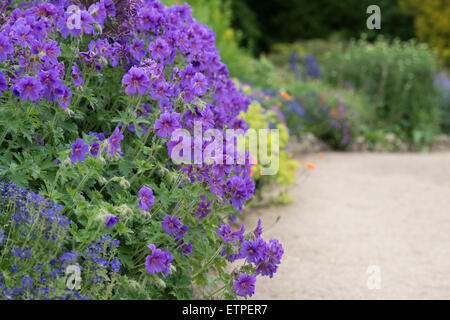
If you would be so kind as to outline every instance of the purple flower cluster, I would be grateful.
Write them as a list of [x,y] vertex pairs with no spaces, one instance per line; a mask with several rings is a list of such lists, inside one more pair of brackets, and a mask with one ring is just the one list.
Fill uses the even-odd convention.
[[149,211],[151,206],[154,204],[154,199],[153,190],[147,186],[143,186],[139,191],[139,206],[142,210],[147,211]]
[[303,69],[304,77],[308,77],[314,79],[321,78],[322,74],[320,70],[320,65],[313,55],[306,55],[304,58],[303,66],[304,70]]
[[171,271],[170,267],[170,263],[173,259],[173,257],[170,253],[167,246],[165,253],[161,250],[156,248],[154,244],[149,244],[148,247],[152,252],[152,254],[147,256],[145,261],[146,271],[150,274],[158,273],[163,272],[166,277]]
[[[86,158],[86,154],[90,153],[89,154],[93,157],[97,157],[101,151],[101,146],[98,141],[94,141],[90,146],[85,143],[83,139],[77,139],[75,143],[73,143],[71,147],[72,153],[70,157],[72,163],[83,162]],[[106,152],[107,151],[112,155],[116,153],[122,154],[120,143],[124,137],[120,131],[118,127],[116,127],[114,132],[108,139],[108,145],[105,146],[103,150]],[[102,142],[102,141],[106,140],[103,133],[98,133],[90,132],[89,135],[93,135]]]
[[162,138],[165,138],[169,136],[177,129],[181,128],[179,121],[180,119],[180,114],[179,114],[175,112],[171,113],[166,112],[162,114],[159,120],[158,118],[155,122],[153,129],[157,131],[157,135]]
[[[8,258],[2,261],[8,268],[8,279],[0,272],[0,299],[87,299],[78,292],[62,287],[58,284],[65,283],[67,266],[79,264],[81,269],[86,268],[95,271],[108,268],[115,272],[119,271],[121,264],[118,258],[114,256],[114,250],[120,243],[108,236],[90,244],[83,260],[77,251],[69,251],[65,249],[69,234],[69,228],[71,221],[60,213],[61,207],[56,205],[39,195],[27,190],[21,189],[16,184],[0,182],[0,210],[3,221],[14,221],[14,232],[10,232],[12,227],[12,223],[5,223],[6,230],[0,230],[0,250],[7,250],[1,246],[12,244]],[[91,280],[97,282],[103,279],[99,273],[96,278]],[[29,241],[34,244],[31,248],[25,245]],[[33,249],[37,246],[37,250]]]
[[205,218],[211,211],[210,206],[211,208],[211,203],[210,201],[206,201],[206,196],[204,195],[202,196],[201,197],[201,201],[202,200],[198,206],[198,209],[194,215],[199,217],[201,220],[201,218]]
[[[88,268],[92,270],[105,269],[109,269],[116,273],[120,271],[121,264],[120,260],[116,257],[114,257],[114,252],[118,247],[120,243],[119,240],[115,240],[111,238],[111,236],[107,235],[97,241],[94,241],[90,243],[85,253],[86,259],[85,263]],[[91,279],[91,282],[105,281],[100,277]]]
[[238,278],[235,282],[233,288],[236,292],[238,296],[245,296],[247,295],[251,297],[254,293],[255,291],[255,287],[256,277],[255,275],[243,273],[244,274],[240,274]]
[[64,83],[65,69],[63,62],[59,62],[57,58],[61,53],[58,43],[51,39],[51,35],[58,27],[58,17],[63,16],[64,8],[58,8],[54,5],[49,3],[40,3],[24,10],[16,9],[12,12],[7,22],[0,27],[0,61],[5,61],[10,65],[19,67],[15,72],[8,72],[0,74],[0,91],[5,91],[9,88],[13,94],[23,100],[28,100],[39,102],[41,98],[50,101],[57,101],[64,109],[70,104],[71,94],[70,88]]
[[173,236],[177,240],[181,240],[184,236],[188,229],[188,225],[182,225],[182,224],[178,217],[168,215],[163,218],[162,225],[162,229],[166,231],[166,233],[167,233]]
[[271,240],[267,242],[261,237],[262,233],[261,220],[259,220],[256,228],[251,234],[251,239],[245,241],[244,234],[244,225],[240,230],[232,231],[230,225],[221,224],[217,231],[217,235],[225,242],[221,255],[226,256],[228,260],[232,262],[239,259],[246,259],[247,262],[255,265],[256,269],[256,275],[241,275],[236,281],[234,287],[238,295],[243,296],[247,294],[251,296],[253,294],[255,281],[257,275],[273,277],[273,274],[276,273],[278,266],[281,262],[284,251],[281,244],[276,240]]

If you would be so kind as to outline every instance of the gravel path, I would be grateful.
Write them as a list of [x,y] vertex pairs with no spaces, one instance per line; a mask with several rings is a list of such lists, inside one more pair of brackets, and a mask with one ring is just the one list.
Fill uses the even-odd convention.
[[[277,274],[272,279],[258,277],[254,299],[450,299],[450,152],[425,154],[325,153],[321,160],[316,156],[303,159],[315,163],[315,171],[299,171],[296,185],[289,190],[294,203],[287,206],[255,209],[247,214],[245,223],[248,229],[256,225],[257,218],[262,217],[265,239],[278,238],[284,246],[285,254]],[[271,227],[280,214],[281,220]]]

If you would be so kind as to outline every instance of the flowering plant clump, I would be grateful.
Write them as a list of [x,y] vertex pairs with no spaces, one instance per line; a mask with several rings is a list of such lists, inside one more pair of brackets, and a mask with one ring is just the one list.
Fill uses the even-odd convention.
[[[197,123],[201,123],[201,130],[215,129],[220,132],[230,128],[248,130],[248,125],[238,116],[247,111],[250,100],[236,88],[214,45],[214,32],[194,19],[188,5],[167,7],[155,0],[119,1],[63,1],[22,3],[18,9],[14,3],[6,8],[0,31],[0,179],[34,191],[61,205],[60,214],[70,220],[71,250],[77,250],[87,264],[82,268],[89,275],[81,282],[79,291],[89,298],[178,299],[193,297],[193,286],[201,286],[204,298],[233,298],[245,292],[249,296],[253,293],[255,274],[272,276],[281,257],[281,245],[272,241],[258,249],[258,259],[247,260],[244,248],[244,234],[230,246],[216,231],[221,224],[240,215],[246,202],[253,197],[255,186],[251,176],[252,160],[248,152],[239,152],[236,141],[229,142],[217,155],[219,159],[232,159],[225,164],[200,157],[199,163],[179,163],[171,156],[177,142],[171,137],[180,130],[193,134]],[[238,256],[247,261],[231,274],[223,270],[228,260],[236,260]],[[206,150],[213,141],[194,138],[190,141],[194,149]],[[89,291],[91,281],[99,286],[97,291]],[[239,280],[244,271],[252,280]],[[230,251],[237,250],[236,256],[230,259]],[[249,284],[235,286],[236,281]]]
[[89,249],[84,253],[80,251],[81,247],[74,248],[69,240],[72,222],[60,213],[62,208],[35,193],[20,188],[15,184],[2,182],[0,186],[0,254],[1,258],[0,267],[0,299],[92,299],[106,297],[105,293],[112,290],[121,264],[115,254],[119,241],[113,240],[108,236],[89,245]]

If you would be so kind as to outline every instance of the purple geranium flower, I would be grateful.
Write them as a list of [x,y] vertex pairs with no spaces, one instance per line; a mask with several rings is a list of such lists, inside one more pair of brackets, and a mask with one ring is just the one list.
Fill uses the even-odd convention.
[[150,207],[154,204],[154,197],[152,189],[146,186],[143,186],[139,191],[139,206],[142,210],[149,211]]
[[250,297],[254,294],[255,288],[256,277],[257,276],[244,273],[239,276],[239,277],[235,282],[233,288],[236,292],[238,296],[244,296],[249,295]]
[[153,59],[156,60],[163,60],[168,56],[170,52],[170,48],[168,44],[165,40],[161,38],[157,38],[155,42],[151,42],[149,46],[149,50],[151,53]]
[[189,242],[189,243],[182,246],[182,252],[184,255],[188,255],[192,253],[192,241]]
[[105,222],[106,227],[110,227],[116,224],[117,223],[119,218],[115,216],[111,215],[110,215],[106,217]]
[[257,226],[253,232],[256,238],[259,238],[261,236],[262,232],[263,229],[261,224],[262,224],[261,218],[260,220],[259,218],[257,225]]
[[130,95],[134,95],[137,89],[139,94],[143,95],[151,85],[150,81],[147,75],[143,69],[136,67],[132,67],[124,76],[122,80],[122,85],[126,86],[125,92]]
[[265,248],[265,243],[263,239],[259,238],[255,240],[245,241],[242,245],[242,254],[247,257],[247,261],[250,263],[258,263],[259,260],[262,255],[262,253],[260,250]]
[[6,60],[8,54],[9,54],[13,53],[14,49],[10,39],[2,34],[0,34],[0,61],[2,61]]
[[93,157],[96,157],[99,153],[100,148],[100,144],[96,141],[94,141],[91,146],[90,151],[90,152]]
[[202,73],[197,72],[193,78],[192,79],[192,86],[194,89],[194,93],[199,96],[203,96],[205,93],[207,89],[207,81],[205,77]]
[[72,77],[74,86],[79,86],[84,83],[84,79],[81,77],[82,73],[81,72],[78,68],[77,64],[74,64],[72,67]]
[[118,127],[116,127],[114,132],[108,140],[110,145],[109,153],[112,155],[116,150],[120,151],[120,141],[122,141],[124,136],[123,136]]
[[168,215],[164,217],[162,223],[162,229],[166,231],[168,234],[173,235],[174,235],[180,231],[180,221],[176,216],[172,217],[169,215]]
[[1,69],[0,71],[0,95],[1,97],[1,92],[7,90],[8,86],[7,80],[6,79]]
[[14,86],[18,93],[21,99],[22,100],[26,100],[27,98],[33,101],[38,100],[40,99],[40,95],[42,88],[42,86],[40,82],[35,78],[31,76],[27,75],[25,75],[22,79],[21,78],[15,86]]
[[84,143],[84,139],[77,139],[75,143],[72,144],[72,155],[70,158],[72,162],[73,163],[80,162],[84,161],[86,152],[89,152],[89,145]]
[[148,248],[152,250],[152,255],[147,256],[145,261],[146,271],[150,274],[161,272],[165,271],[165,277],[171,272],[170,267],[170,263],[173,259],[173,256],[169,252],[167,246],[166,252],[156,248],[154,244],[148,244]]
[[171,135],[175,130],[181,127],[179,122],[180,116],[180,114],[175,112],[171,113],[166,112],[162,114],[161,115],[159,120],[158,118],[155,122],[153,129],[158,130],[157,135],[162,138],[166,138],[166,137]]
[[211,203],[209,200],[207,203],[206,198],[206,197],[207,196],[203,195],[201,197],[202,200],[196,213],[199,217],[199,218],[203,218],[207,216],[211,210],[210,208],[211,204]]
[[137,39],[133,39],[132,43],[130,47],[130,51],[133,56],[136,60],[139,60],[145,57],[146,53],[145,48],[144,50],[145,43],[143,40],[139,39],[135,38]]

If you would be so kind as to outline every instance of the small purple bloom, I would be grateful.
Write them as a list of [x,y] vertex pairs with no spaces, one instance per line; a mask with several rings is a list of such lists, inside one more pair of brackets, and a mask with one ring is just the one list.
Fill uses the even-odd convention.
[[181,127],[180,122],[179,124],[180,114],[175,112],[171,113],[166,112],[162,114],[161,115],[159,120],[158,118],[155,122],[153,129],[158,130],[157,135],[162,138],[166,138],[166,137],[171,135],[175,130]]
[[43,140],[40,140],[40,135],[36,134],[33,135],[33,136],[35,140],[39,145],[44,146],[45,144]]
[[6,36],[2,34],[0,34],[0,61],[3,61],[7,59],[7,55],[10,54],[12,54],[14,50],[14,48],[12,44],[11,39]]
[[186,244],[182,246],[182,252],[184,255],[188,255],[192,253],[192,241],[190,241],[186,246]]
[[182,226],[181,226],[175,236],[176,241],[177,240],[181,240],[182,239],[189,228],[190,227],[186,224]]
[[41,83],[35,78],[31,76],[27,75],[25,75],[22,79],[21,78],[15,86],[14,86],[20,96],[21,100],[26,100],[27,98],[33,101],[39,100],[42,87]]
[[263,228],[262,227],[261,223],[262,223],[261,219],[259,219],[257,225],[257,226],[254,231],[254,234],[256,238],[259,238],[261,236]]
[[154,60],[163,60],[168,56],[170,52],[170,48],[168,44],[165,40],[161,38],[157,38],[156,41],[150,43],[149,48],[149,50]]
[[207,196],[203,195],[201,197],[202,200],[196,213],[199,217],[199,218],[203,218],[207,216],[211,211],[210,206],[211,206],[211,202],[210,201],[206,202],[206,197]]
[[81,71],[78,68],[77,64],[74,64],[72,67],[72,77],[74,86],[79,86],[83,84],[84,83],[84,79],[81,77],[82,75]]
[[119,219],[118,217],[111,215],[110,215],[106,217],[105,223],[106,227],[111,227],[117,223]]
[[114,132],[112,136],[109,138],[109,142],[110,146],[109,152],[111,155],[115,153],[116,150],[120,151],[120,141],[122,141],[124,136],[123,136],[118,127],[116,127]]
[[260,249],[264,249],[265,248],[265,244],[263,239],[262,238],[258,238],[258,239],[243,242],[242,247],[243,251],[243,255],[247,257],[247,261],[250,263],[258,263],[261,256],[262,256],[262,252],[260,252]]
[[130,47],[130,51],[133,56],[136,60],[139,60],[145,57],[146,53],[145,48],[144,50],[145,43],[143,40],[139,39],[135,38],[137,39],[133,39],[132,43]]
[[124,76],[122,80],[122,85],[126,86],[125,92],[130,95],[134,95],[137,89],[139,94],[143,95],[147,91],[151,84],[149,78],[145,72],[142,68],[132,67]]
[[243,273],[238,278],[235,282],[233,288],[236,292],[238,296],[244,296],[249,295],[250,297],[254,294],[255,288],[256,276]]
[[72,144],[72,155],[70,158],[72,162],[73,163],[80,162],[84,161],[86,152],[89,152],[89,145],[84,143],[84,139],[77,139],[75,143]]
[[167,233],[171,235],[175,235],[180,229],[180,221],[176,216],[172,217],[169,215],[168,215],[164,217],[162,223],[162,229],[166,231]]
[[99,153],[100,148],[100,144],[96,141],[94,141],[91,146],[90,151],[90,152],[93,157],[97,157],[97,156]]
[[149,211],[151,206],[154,204],[154,197],[152,189],[146,186],[143,186],[139,191],[139,206],[142,210]]
[[1,92],[7,90],[8,86],[7,80],[6,79],[4,75],[2,70],[0,70],[0,95],[1,97]]
[[156,248],[154,244],[148,244],[148,248],[152,250],[152,255],[148,255],[145,262],[146,270],[149,274],[159,273],[164,271],[166,276],[171,272],[170,267],[170,263],[173,259],[173,256],[169,252],[167,246],[166,252]]
[[205,77],[202,73],[197,72],[193,78],[192,79],[192,86],[194,89],[194,93],[199,96],[203,96],[205,93],[207,89],[207,81]]

